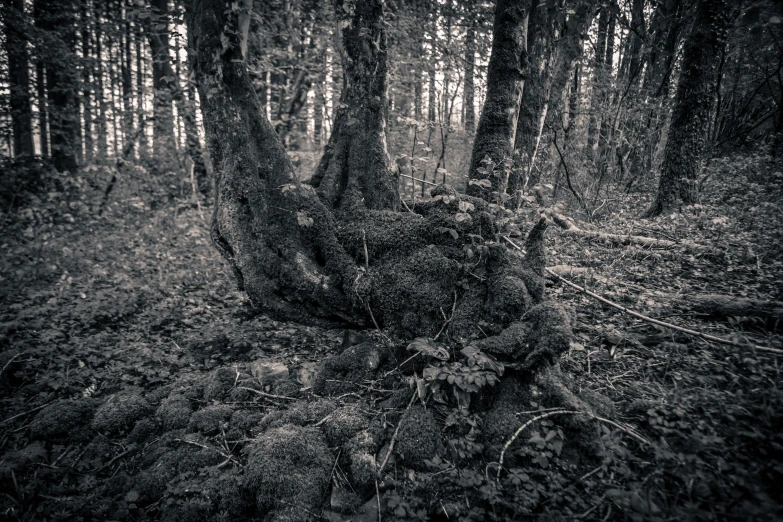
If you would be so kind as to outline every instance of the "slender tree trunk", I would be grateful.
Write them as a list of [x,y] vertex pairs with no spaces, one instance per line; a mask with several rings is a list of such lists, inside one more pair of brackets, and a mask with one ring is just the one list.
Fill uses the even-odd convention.
[[[512,153],[515,141],[517,123],[527,65],[527,32],[532,0],[498,0],[493,27],[493,39],[487,74],[487,95],[476,132],[469,172],[469,179],[490,180],[491,187],[474,182],[468,185],[468,194],[490,200],[497,200],[505,191],[508,181],[508,174],[511,169]],[[490,198],[491,192],[498,192],[497,196]]]
[[145,62],[143,55],[142,39],[143,41],[142,29],[138,22],[135,22],[134,41],[136,64],[136,95],[138,103],[137,115],[139,132],[139,145],[138,150],[140,159],[146,158],[149,154],[149,147],[148,138],[146,130],[146,117],[144,108],[145,102],[144,90]]
[[174,136],[174,122],[171,87],[170,83],[173,79],[166,73],[172,71],[169,50],[168,13],[168,0],[153,0],[152,4],[155,16],[148,18],[144,29],[152,52],[152,63],[154,94],[153,153],[154,163],[161,173],[177,170],[176,155],[177,149]]
[[507,193],[512,194],[525,187],[536,185],[539,181],[539,175],[534,173],[533,167],[537,153],[547,113],[552,76],[554,43],[557,36],[555,23],[558,5],[554,4],[550,9],[547,5],[540,5],[534,0],[528,39],[529,53],[529,62],[517,127],[515,145],[516,152],[514,169],[510,173]]
[[99,160],[105,160],[108,151],[107,136],[107,127],[108,121],[104,85],[103,48],[103,21],[102,23],[103,10],[102,3],[98,2],[95,6],[95,67],[96,89],[96,102],[99,112],[98,120],[96,123],[97,145],[97,152]]
[[93,121],[92,112],[92,96],[93,84],[92,80],[93,60],[91,55],[92,49],[91,50],[90,12],[91,14],[89,0],[82,0],[81,6],[82,24],[81,34],[82,50],[82,99],[84,126],[84,147],[85,151],[84,162],[89,163],[92,161],[94,153],[94,142],[92,130]]
[[725,39],[728,23],[727,8],[725,0],[703,1],[698,4],[692,30],[685,43],[682,62],[682,69],[677,89],[656,199],[645,215],[651,218],[673,208],[679,200],[688,205],[698,202],[698,174],[706,141],[705,133],[708,128],[712,98],[717,77],[718,58]]
[[132,64],[131,46],[132,32],[125,5],[123,9],[126,18],[122,25],[123,29],[120,41],[120,50],[119,55],[121,63],[121,71],[123,102],[123,129],[126,141],[133,140],[135,135],[133,103]]
[[590,150],[595,149],[598,143],[598,137],[599,121],[601,118],[601,113],[607,109],[604,100],[604,96],[606,88],[604,80],[604,61],[606,57],[606,46],[609,21],[609,11],[606,5],[601,10],[599,15],[597,44],[593,61],[593,73],[589,123],[588,130],[588,147]]
[[36,80],[38,107],[39,123],[40,141],[41,153],[42,157],[50,157],[49,138],[48,113],[48,103],[46,94],[45,77],[46,75],[43,60],[37,56],[36,71]]
[[6,54],[8,62],[8,76],[10,91],[10,106],[14,143],[13,153],[14,157],[23,156],[34,156],[34,147],[32,129],[32,113],[30,99],[30,86],[27,45],[24,28],[28,25],[24,15],[24,0],[3,0],[2,7],[3,26],[5,37]]
[[476,20],[475,16],[470,16],[467,29],[465,41],[466,52],[465,65],[464,102],[464,123],[466,131],[472,134],[475,129],[475,90],[474,86],[475,66],[475,56],[476,50],[475,46],[476,30]]
[[78,133],[78,103],[76,97],[78,90],[78,72],[73,51],[75,44],[75,26],[73,5],[63,0],[43,2],[39,0],[37,12],[40,16],[40,27],[47,32],[47,41],[51,43],[51,48],[46,51],[55,55],[47,60],[46,73],[46,83],[49,106],[49,124],[51,140],[51,154],[55,168],[61,172],[68,171],[73,172],[77,167],[77,151],[81,146],[81,139]]

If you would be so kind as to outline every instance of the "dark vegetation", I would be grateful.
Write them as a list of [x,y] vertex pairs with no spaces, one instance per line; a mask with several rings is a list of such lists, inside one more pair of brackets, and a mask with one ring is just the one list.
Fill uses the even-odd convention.
[[783,399],[779,366],[783,347],[783,209],[781,35],[783,13],[774,2],[607,2],[498,0],[497,5],[469,1],[263,2],[3,1],[0,81],[4,143],[0,184],[0,514],[7,520],[630,520],[780,520],[783,512],[777,485],[783,481]]

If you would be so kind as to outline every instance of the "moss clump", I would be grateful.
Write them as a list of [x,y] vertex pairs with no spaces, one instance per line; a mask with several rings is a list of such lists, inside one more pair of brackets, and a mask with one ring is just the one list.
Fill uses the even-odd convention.
[[130,443],[144,443],[155,434],[159,431],[159,425],[155,420],[148,418],[144,418],[136,422],[136,423],[126,439]]
[[137,421],[151,412],[151,406],[141,395],[130,392],[127,393],[123,392],[112,396],[98,408],[92,422],[92,427],[97,430],[103,431],[109,433],[116,433],[131,428]]
[[358,390],[358,384],[367,379],[372,379],[380,366],[387,360],[389,353],[386,348],[367,342],[350,347],[340,354],[328,358],[323,362],[313,385],[313,392],[319,395],[335,395]]
[[168,431],[186,427],[193,412],[190,400],[177,392],[173,392],[170,396],[163,400],[156,411],[155,415],[162,423],[164,430]]
[[425,469],[424,459],[431,459],[443,449],[440,440],[440,429],[430,411],[418,406],[410,409],[402,418],[400,422],[395,452],[400,456],[402,463],[411,468],[419,470]]
[[339,409],[331,413],[326,419],[322,427],[324,433],[328,444],[332,447],[341,447],[351,438],[357,433],[365,429],[369,426],[369,422],[366,417],[356,405],[351,405]]
[[264,416],[264,414],[256,411],[245,409],[241,409],[233,412],[230,421],[230,427],[245,431],[248,431],[255,426],[258,425]]
[[237,372],[231,368],[222,367],[217,369],[210,374],[207,379],[205,384],[203,397],[206,402],[223,400],[227,397],[233,388],[237,380]]
[[31,438],[41,440],[49,440],[65,438],[70,438],[78,440],[83,440],[89,437],[87,428],[96,409],[95,400],[84,398],[75,400],[60,400],[48,406],[37,413],[29,427]]
[[264,430],[279,427],[288,424],[302,426],[320,421],[325,417],[337,409],[337,405],[333,402],[327,399],[320,399],[311,403],[304,401],[298,401],[291,405],[288,410],[279,410],[268,413],[261,421],[258,425],[259,430]]
[[308,521],[313,519],[312,513],[319,512],[321,503],[329,483],[333,459],[321,434],[318,429],[287,425],[267,431],[247,447],[249,455],[245,473],[246,477],[246,485],[255,495],[257,508],[266,515],[265,521]]
[[379,421],[373,421],[369,428],[358,433],[347,442],[344,448],[351,474],[352,484],[355,490],[361,494],[368,493],[373,490],[379,464],[375,456],[383,443],[385,431]]
[[188,431],[197,431],[207,435],[213,435],[219,432],[220,428],[220,424],[229,420],[233,413],[233,409],[227,405],[212,405],[204,408],[193,413],[188,424]]

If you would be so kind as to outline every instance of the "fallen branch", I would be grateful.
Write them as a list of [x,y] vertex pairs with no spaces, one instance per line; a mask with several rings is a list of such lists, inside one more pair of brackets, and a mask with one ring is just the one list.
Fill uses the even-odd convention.
[[240,386],[236,388],[239,389],[253,392],[266,398],[272,399],[289,400],[297,400],[293,397],[283,396],[272,394],[266,393],[262,391],[247,387]]
[[677,326],[673,324],[651,318],[642,314],[629,309],[596,294],[564,278],[547,268],[545,268],[546,272],[553,276],[560,281],[578,290],[595,299],[616,309],[638,318],[647,322],[698,337],[707,340],[723,344],[741,347],[748,347],[760,351],[783,355],[783,350],[775,348],[756,345],[748,343],[742,343],[728,339],[714,336],[690,329]]
[[405,414],[411,407],[414,401],[418,394],[418,386],[414,391],[408,404],[401,418],[397,425],[390,441],[389,446],[383,461],[381,465],[377,471],[377,476],[380,477],[383,470],[387,463],[390,456],[392,452],[398,435],[399,429]]
[[503,467],[504,457],[507,450],[525,429],[533,423],[553,415],[561,414],[566,415],[585,415],[597,420],[611,425],[626,433],[645,445],[651,444],[651,442],[639,434],[631,428],[620,424],[614,421],[597,416],[591,413],[582,411],[557,409],[557,410],[547,412],[540,415],[529,420],[519,427],[512,436],[505,444],[501,452],[499,459],[496,480],[500,481],[500,474]]

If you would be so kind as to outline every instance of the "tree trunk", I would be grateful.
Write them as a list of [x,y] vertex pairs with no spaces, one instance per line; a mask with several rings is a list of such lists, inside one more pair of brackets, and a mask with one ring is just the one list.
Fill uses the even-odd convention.
[[144,107],[144,80],[145,62],[143,57],[142,42],[143,38],[141,26],[135,21],[134,42],[136,61],[136,95],[138,102],[137,114],[139,134],[140,136],[138,150],[140,159],[147,157],[149,153],[149,149],[148,138],[146,130],[146,119]]
[[653,217],[672,209],[679,200],[686,204],[698,203],[698,174],[706,140],[706,130],[709,126],[711,104],[717,75],[718,58],[721,48],[725,43],[726,30],[728,26],[727,7],[722,0],[711,2],[703,1],[698,4],[692,30],[686,41],[683,52],[682,69],[677,89],[656,199],[646,213],[645,217]]
[[493,27],[492,49],[487,72],[487,89],[486,98],[479,122],[473,147],[468,179],[489,180],[491,186],[474,183],[469,184],[467,194],[489,200],[492,192],[497,192],[496,200],[504,193],[507,185],[516,133],[517,122],[527,68],[527,32],[532,0],[498,0]]
[[62,0],[45,2],[38,0],[39,27],[47,32],[46,39],[47,43],[46,78],[49,112],[49,125],[51,141],[51,154],[54,166],[60,172],[68,171],[73,172],[77,167],[77,150],[81,148],[81,139],[78,133],[78,106],[76,97],[78,90],[78,77],[73,50],[75,42],[75,30],[74,11],[71,4]]
[[154,97],[153,151],[154,163],[161,173],[177,170],[176,157],[176,145],[174,135],[174,128],[173,103],[170,83],[174,80],[170,61],[167,18],[168,14],[168,0],[152,0],[154,15],[145,19],[147,23],[144,29],[152,52],[152,62]]
[[84,145],[85,151],[84,160],[86,164],[92,162],[94,151],[94,143],[92,131],[92,91],[93,87],[92,80],[93,61],[91,55],[90,10],[88,0],[82,0],[81,5],[81,14],[82,18],[81,22],[82,62],[82,99],[84,126]]
[[96,125],[97,143],[97,153],[100,160],[105,159],[107,152],[107,114],[104,87],[103,46],[103,35],[102,12],[101,3],[95,5],[95,66],[96,88],[96,102],[99,112],[98,120]]
[[48,107],[45,82],[45,67],[42,59],[37,56],[36,71],[36,80],[38,107],[41,156],[46,157],[50,157],[48,120]]
[[475,16],[471,16],[468,25],[465,40],[466,53],[465,60],[465,75],[463,103],[464,103],[464,120],[465,130],[469,133],[473,133],[475,129],[475,90],[474,86],[475,66],[475,56],[476,20]]
[[24,29],[27,25],[24,14],[24,0],[3,0],[2,18],[4,27],[6,54],[8,62],[8,77],[10,92],[10,107],[12,123],[14,144],[13,157],[26,156],[33,157],[34,147],[32,129],[32,114],[31,110],[27,42]]
[[529,185],[534,186],[539,182],[539,175],[533,176],[533,166],[537,154],[547,112],[552,76],[554,43],[557,37],[556,19],[558,4],[548,5],[540,5],[534,0],[528,37],[529,61],[517,126],[515,145],[514,146],[516,153],[514,169],[510,173],[507,193],[512,194]]

